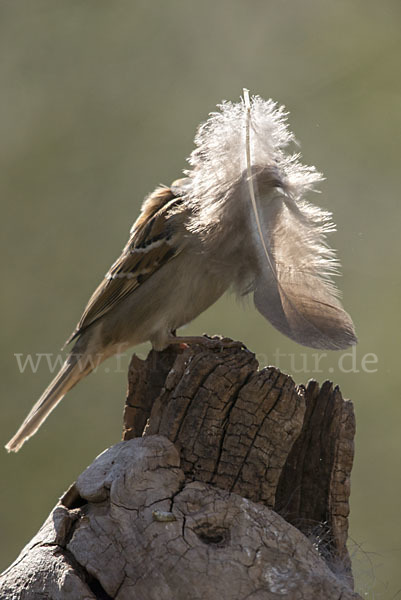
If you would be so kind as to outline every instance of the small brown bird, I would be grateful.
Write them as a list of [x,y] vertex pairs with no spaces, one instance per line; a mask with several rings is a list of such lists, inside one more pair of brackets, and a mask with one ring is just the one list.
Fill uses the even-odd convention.
[[286,122],[286,113],[273,102],[254,97],[249,101],[247,92],[239,104],[223,103],[199,129],[195,139],[196,147],[189,159],[190,169],[186,178],[175,181],[170,187],[159,187],[144,200],[140,216],[132,227],[129,241],[92,296],[76,328],[67,343],[76,340],[62,368],[6,447],[8,451],[18,451],[24,442],[32,436],[66,393],[102,361],[128,347],[149,341],[157,351],[175,342],[214,343],[206,338],[175,337],[175,330],[194,319],[230,288],[240,295],[253,293],[256,308],[279,330],[297,342],[318,349],[342,349],[357,342],[352,320],[342,307],[331,277],[338,267],[333,251],[325,244],[326,233],[333,230],[330,214],[306,202],[303,197],[321,177],[314,168],[301,165],[297,155],[286,155],[283,150],[293,139]]

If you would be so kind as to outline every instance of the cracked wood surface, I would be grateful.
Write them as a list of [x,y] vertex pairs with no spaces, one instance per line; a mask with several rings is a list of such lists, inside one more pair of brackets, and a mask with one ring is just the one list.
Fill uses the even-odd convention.
[[74,504],[67,506],[65,499],[56,507],[35,538],[25,548],[18,559],[2,577],[1,598],[14,599],[48,598],[71,600],[85,599],[148,600],[218,600],[258,600],[278,598],[303,599],[345,600],[358,598],[345,583],[331,571],[310,540],[276,513],[267,507],[200,481],[185,482],[185,473],[180,467],[180,456],[174,445],[165,436],[148,436],[117,444],[98,457],[76,481]]
[[145,362],[134,356],[129,369],[129,387],[124,418],[124,440],[103,453],[80,475],[77,481],[64,495],[34,539],[23,550],[16,561],[0,578],[0,598],[14,600],[37,599],[194,600],[268,600],[277,598],[323,600],[344,600],[360,598],[353,591],[350,564],[346,549],[349,484],[353,453],[354,419],[351,403],[343,400],[339,391],[327,381],[320,389],[316,381],[297,388],[291,378],[270,367],[259,371],[257,362],[247,349],[221,347],[217,349],[199,347],[150,353]]
[[350,559],[347,550],[350,479],[353,457],[353,441],[355,433],[355,422],[352,403],[343,399],[338,387],[327,381],[321,387],[313,380],[306,386],[296,386],[291,378],[273,367],[259,370],[254,354],[244,348],[225,348],[214,351],[201,347],[189,348],[178,354],[172,347],[161,353],[151,352],[145,362],[133,356],[129,371],[129,387],[124,418],[124,439],[142,435],[163,434],[180,448],[181,462],[187,481],[202,481],[236,493],[272,508],[308,536],[320,540],[321,549],[336,569],[335,564],[352,579]]

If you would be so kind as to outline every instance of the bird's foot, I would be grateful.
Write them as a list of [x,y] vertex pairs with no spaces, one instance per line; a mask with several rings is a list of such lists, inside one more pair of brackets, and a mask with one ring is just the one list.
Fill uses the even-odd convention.
[[177,336],[171,335],[168,340],[168,344],[178,344],[183,350],[193,345],[199,345],[211,349],[237,348],[241,349],[246,347],[242,342],[232,340],[229,338],[224,338],[217,336],[210,337],[205,334],[202,336]]

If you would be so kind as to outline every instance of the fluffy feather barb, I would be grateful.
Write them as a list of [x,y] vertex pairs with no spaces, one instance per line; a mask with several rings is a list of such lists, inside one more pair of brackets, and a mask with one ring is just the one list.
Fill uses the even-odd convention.
[[[334,251],[326,244],[326,234],[335,229],[329,213],[307,202],[303,197],[323,177],[312,167],[301,165],[298,154],[286,154],[285,149],[294,138],[287,125],[287,113],[272,101],[254,97],[250,103],[248,99],[237,104],[227,102],[220,105],[220,112],[211,114],[207,122],[200,127],[195,138],[196,148],[188,159],[192,169],[186,172],[190,181],[186,201],[190,205],[192,214],[190,230],[203,236],[204,243],[214,256],[220,256],[226,266],[235,264],[239,274],[233,278],[239,291],[253,290],[256,308],[278,329],[299,343],[317,348],[336,349],[344,348],[356,342],[352,320],[342,307],[338,299],[338,292],[330,277],[339,270]],[[246,271],[248,275],[245,282],[238,281]],[[253,274],[249,284],[249,271]],[[226,247],[232,248],[231,256]]]
[[[192,168],[187,173],[191,180],[191,197],[195,200],[194,207],[198,214],[198,219],[206,221],[216,212],[216,199],[220,199],[228,189],[240,179],[247,168],[245,139],[246,135],[246,113],[245,102],[239,103],[224,102],[218,106],[220,112],[211,113],[208,120],[200,126],[195,137],[196,148],[189,157],[188,161]],[[251,109],[251,129],[253,134],[251,148],[251,162],[254,167],[267,167],[274,168],[293,196],[299,198],[323,177],[314,168],[301,165],[296,154],[290,156],[283,150],[296,139],[289,129],[285,109],[271,100],[266,101],[257,96],[252,98]]]

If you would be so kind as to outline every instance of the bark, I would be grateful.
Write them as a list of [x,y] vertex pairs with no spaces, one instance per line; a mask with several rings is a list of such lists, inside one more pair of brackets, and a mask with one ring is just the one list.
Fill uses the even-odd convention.
[[180,350],[171,348],[161,353],[151,352],[144,362],[134,355],[129,370],[129,387],[124,416],[124,440],[104,452],[82,473],[50,515],[40,531],[0,579],[0,597],[10,599],[46,598],[57,599],[214,600],[304,599],[343,600],[360,598],[352,590],[350,563],[346,547],[349,487],[353,455],[354,419],[352,406],[330,382],[297,387],[291,378],[272,367],[260,370],[253,354],[244,348],[221,345],[213,349],[196,346]]

